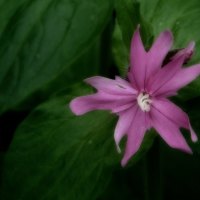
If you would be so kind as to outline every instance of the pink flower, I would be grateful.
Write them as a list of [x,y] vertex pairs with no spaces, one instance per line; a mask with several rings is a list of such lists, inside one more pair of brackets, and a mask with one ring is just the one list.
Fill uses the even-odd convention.
[[84,81],[97,89],[97,93],[86,96],[76,98],[70,102],[70,109],[77,115],[81,115],[92,110],[110,110],[118,115],[119,119],[115,129],[114,138],[118,149],[120,152],[119,143],[120,141],[126,134],[127,138],[127,142],[124,156],[121,162],[122,166],[125,166],[128,161],[138,150],[144,137],[146,131],[151,128],[154,128],[168,145],[173,148],[179,149],[188,153],[192,153],[191,149],[186,142],[180,131],[181,127],[189,130],[190,132],[192,141],[197,141],[197,137],[191,126],[187,114],[168,99],[168,97],[175,95],[178,90],[192,81],[200,74],[200,64],[185,68],[182,67],[183,63],[192,55],[194,46],[193,42],[190,43],[187,48],[183,49],[176,53],[166,65],[162,66],[162,64],[173,43],[173,37],[171,31],[165,31],[160,34],[148,52],[145,51],[140,35],[139,26],[133,36],[131,44],[130,55],[130,69],[128,73],[128,81],[116,76],[115,80],[98,76],[89,78]]

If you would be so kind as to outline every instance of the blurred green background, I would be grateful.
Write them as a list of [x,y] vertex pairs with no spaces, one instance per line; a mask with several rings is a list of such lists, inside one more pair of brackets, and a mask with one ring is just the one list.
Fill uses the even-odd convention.
[[[0,200],[110,200],[185,200],[200,200],[200,141],[193,145],[184,129],[183,133],[194,152],[192,156],[170,148],[153,132],[148,133],[140,150],[125,168],[120,167],[121,154],[117,153],[113,137],[117,117],[105,111],[95,111],[80,117],[74,116],[69,109],[68,104],[72,98],[94,91],[82,82],[84,78],[96,75],[101,75],[112,78],[116,75],[125,76],[129,61],[129,46],[133,32],[137,25],[141,24],[142,36],[146,48],[148,49],[155,37],[163,30],[170,29],[174,35],[174,48],[183,48],[193,39],[196,43],[196,49],[193,58],[188,65],[200,62],[200,0],[192,0],[85,0],[0,0]],[[173,99],[179,106],[189,114],[192,124],[200,139],[200,77],[191,84],[180,91],[178,96]],[[120,145],[124,146],[125,140]]]

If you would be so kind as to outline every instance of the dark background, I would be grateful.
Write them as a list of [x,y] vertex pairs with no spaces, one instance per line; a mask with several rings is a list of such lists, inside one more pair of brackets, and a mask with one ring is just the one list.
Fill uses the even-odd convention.
[[[161,0],[37,0],[12,0],[8,1],[0,0],[0,200],[25,200],[29,199],[48,200],[130,200],[169,200],[185,199],[200,200],[200,142],[194,144],[190,141],[188,131],[182,131],[193,151],[193,155],[189,155],[170,148],[154,131],[148,133],[141,148],[124,169],[120,165],[122,154],[117,153],[113,138],[114,128],[118,118],[105,111],[95,111],[80,117],[74,116],[69,109],[68,103],[75,97],[94,91],[81,80],[94,75],[102,75],[113,79],[116,74],[125,77],[128,68],[130,39],[137,25],[141,25],[142,38],[147,50],[155,38],[163,30],[170,29],[174,35],[174,49],[184,48],[192,39],[196,42],[196,49],[193,57],[187,65],[191,65],[200,61],[200,2],[196,0],[171,0],[167,1]],[[197,78],[194,82],[180,91],[177,97],[171,99],[188,114],[193,127],[200,138],[200,78]],[[121,145],[124,150],[125,138]]]

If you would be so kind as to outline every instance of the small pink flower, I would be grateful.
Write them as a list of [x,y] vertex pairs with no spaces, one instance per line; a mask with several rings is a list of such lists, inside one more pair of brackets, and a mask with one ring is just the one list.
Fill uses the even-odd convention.
[[118,149],[120,152],[119,143],[120,141],[126,134],[127,138],[127,142],[124,156],[121,162],[122,166],[125,166],[128,161],[138,150],[144,137],[146,131],[153,127],[171,148],[179,149],[185,152],[192,153],[191,149],[186,142],[179,129],[182,127],[190,131],[192,141],[197,141],[197,137],[191,126],[187,114],[166,98],[175,95],[178,90],[192,81],[200,74],[200,64],[185,68],[182,67],[183,63],[192,55],[194,47],[194,42],[190,43],[187,48],[181,50],[172,57],[169,63],[168,63],[162,67],[162,64],[173,43],[173,37],[171,31],[165,31],[160,34],[148,52],[145,51],[140,35],[139,26],[133,36],[131,44],[130,55],[130,69],[128,73],[128,81],[116,76],[115,80],[98,76],[89,78],[84,81],[97,89],[97,93],[86,96],[76,98],[70,102],[70,109],[77,115],[81,115],[92,110],[110,110],[118,115],[119,119],[115,129],[114,138]]

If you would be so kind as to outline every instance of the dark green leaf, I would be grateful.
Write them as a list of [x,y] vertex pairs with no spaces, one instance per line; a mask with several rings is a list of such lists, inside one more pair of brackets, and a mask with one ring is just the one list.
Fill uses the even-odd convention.
[[112,47],[112,51],[115,62],[115,63],[118,67],[119,71],[122,76],[124,76],[126,75],[129,64],[129,52],[125,45],[123,40],[122,37],[122,33],[120,28],[118,24],[119,23],[116,23],[115,28],[113,34]]
[[[83,52],[87,50],[103,29],[111,13],[112,7],[112,1],[103,0],[90,0],[86,1],[76,0],[37,0],[33,1],[29,0],[23,0],[13,1],[5,1],[0,4],[1,18],[0,31],[0,88],[1,93],[0,98],[1,108],[0,112],[13,107],[31,95],[40,88],[54,79],[65,69],[69,67],[69,74],[72,70],[71,65]],[[89,71],[91,66],[88,67]]]
[[138,25],[141,25],[141,29],[143,40],[145,44],[146,47],[148,47],[151,34],[151,29],[150,24],[147,24],[147,23],[144,19],[140,13],[140,5],[138,1],[134,0],[116,0],[115,2],[115,6],[117,14],[117,19],[119,23],[122,33],[123,39],[129,51],[131,39],[134,31]]
[[[117,18],[113,44],[114,44],[113,49],[115,61],[120,71],[123,75],[126,73],[129,61],[129,52],[131,40],[134,31],[138,25],[140,25],[142,38],[146,48],[148,49],[152,41],[152,32],[150,24],[143,18],[140,12],[140,5],[138,1],[134,0],[116,0],[115,3],[115,7],[117,15]],[[122,36],[123,42],[121,39]],[[125,48],[126,46],[126,50],[124,50]]]

